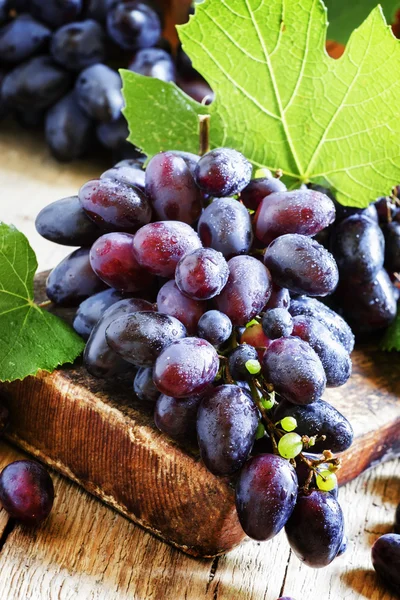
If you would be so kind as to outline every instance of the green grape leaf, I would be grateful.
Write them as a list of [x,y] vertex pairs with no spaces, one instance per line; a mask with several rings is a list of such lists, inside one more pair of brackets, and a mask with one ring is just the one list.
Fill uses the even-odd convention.
[[[366,19],[371,10],[375,8],[379,0],[356,0],[352,2],[348,0],[324,0],[326,6],[328,10],[329,23],[328,34],[328,39],[346,44],[353,30],[360,26],[362,22]],[[391,24],[394,20],[396,11],[400,6],[400,0],[381,0],[379,3],[382,8],[387,21]]]
[[35,304],[33,298],[33,281],[37,266],[36,257],[25,236],[12,226],[0,222],[0,381],[11,381],[24,378],[29,375],[35,375],[39,370],[52,371],[58,366],[68,362],[72,363],[83,350],[84,342],[65,322]]
[[229,146],[238,149],[258,168],[282,169],[285,181],[291,188],[308,181],[333,188],[339,203],[363,208],[380,195],[389,194],[393,186],[400,181],[400,154],[397,147],[400,134],[400,107],[393,75],[400,72],[400,45],[387,26],[380,8],[374,9],[364,23],[352,34],[344,54],[338,61],[326,54],[327,13],[322,0],[206,0],[196,7],[196,12],[185,25],[178,27],[181,41],[194,66],[210,84],[216,95],[211,105],[206,107],[190,99],[174,85],[123,71],[126,116],[130,130],[130,139],[150,157],[159,151],[174,148],[198,152],[198,114],[211,114],[210,147]]
[[400,311],[394,320],[391,324],[386,330],[383,338],[380,344],[380,348],[385,351],[394,351],[392,350],[400,351]]

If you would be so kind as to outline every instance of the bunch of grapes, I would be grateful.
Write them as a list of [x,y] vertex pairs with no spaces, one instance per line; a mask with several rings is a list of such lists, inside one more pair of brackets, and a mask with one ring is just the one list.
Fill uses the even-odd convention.
[[177,81],[188,94],[201,101],[211,90],[193,69],[187,56],[180,47],[175,56],[168,41],[161,37],[163,24],[165,3],[158,0],[0,0],[0,119],[13,114],[22,125],[28,127],[44,127],[46,140],[54,156],[59,160],[68,161],[86,154],[100,144],[113,152],[116,157],[125,158],[137,155],[135,148],[127,143],[128,129],[121,112],[124,104],[118,68],[124,67],[138,73],[168,81]]
[[290,545],[301,560],[314,567],[324,567],[346,548],[343,515],[338,500],[336,472],[340,461],[331,453],[344,451],[352,444],[353,432],[348,420],[322,398],[326,387],[342,386],[350,376],[354,337],[346,322],[317,298],[332,294],[338,283],[338,268],[332,255],[312,237],[335,221],[335,205],[329,197],[315,190],[288,191],[282,182],[264,170],[252,180],[252,165],[235,149],[219,148],[199,156],[179,151],[160,152],[150,160],[145,171],[138,160],[125,160],[81,187],[77,196],[60,200],[44,208],[35,220],[38,232],[50,241],[80,247],[61,262],[48,276],[47,295],[55,304],[78,307],[73,328],[87,340],[83,363],[93,376],[107,378],[132,374],[135,395],[154,410],[155,423],[162,432],[179,441],[197,441],[203,464],[215,475],[235,478],[236,503],[239,520],[246,534],[257,540],[269,540],[285,527]]
[[333,253],[339,269],[340,281],[334,297],[336,304],[356,333],[365,334],[386,328],[395,318],[397,311],[397,302],[399,297],[400,271],[400,206],[397,194],[399,189],[395,188],[391,197],[382,197],[365,209],[358,209],[342,206],[336,203],[336,222],[319,234],[321,242]]

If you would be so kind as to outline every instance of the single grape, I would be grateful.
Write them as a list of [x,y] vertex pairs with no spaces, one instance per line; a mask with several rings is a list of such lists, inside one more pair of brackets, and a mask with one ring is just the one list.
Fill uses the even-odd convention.
[[116,121],[120,116],[124,103],[121,91],[121,80],[119,74],[104,64],[99,63],[88,67],[81,72],[76,80],[75,91],[76,97],[81,108],[93,119],[104,122]]
[[196,185],[192,174],[184,159],[171,152],[162,152],[155,155],[150,161],[146,169],[145,179],[146,183],[146,193],[152,204],[158,218],[160,219],[181,221],[190,224],[194,223],[201,214],[202,206],[202,194]]
[[318,355],[323,365],[327,380],[327,387],[337,387],[343,385],[349,379],[352,369],[352,365],[350,357],[345,348],[336,339],[326,326],[319,322],[318,318],[304,315],[300,315],[293,318],[293,331],[292,335],[300,338],[309,344]]
[[125,360],[139,367],[151,367],[164,349],[171,345],[175,341],[186,337],[186,329],[181,322],[171,316],[155,312],[145,312],[127,314],[110,323],[106,330],[106,340],[110,347]]
[[179,398],[186,397],[200,393],[214,380],[219,368],[219,360],[215,349],[205,340],[199,338],[191,337],[176,341],[166,348],[157,358],[154,370],[154,382],[159,390],[164,394]]
[[217,348],[227,341],[230,337],[232,333],[232,324],[228,316],[218,310],[209,310],[202,315],[198,321],[197,330],[198,336],[206,340]]
[[246,344],[241,344],[234,349],[229,355],[228,365],[230,373],[235,380],[244,380],[248,379],[252,376],[246,365],[248,361],[258,361],[258,355],[256,350],[253,346]]
[[121,231],[133,233],[141,227],[149,222],[151,218],[151,207],[145,195],[139,189],[111,179],[97,179],[86,182],[80,189],[78,195],[82,207],[91,219],[102,229],[114,231]]
[[385,240],[379,225],[363,215],[354,215],[342,221],[335,229],[332,239],[332,251],[335,257],[341,276],[358,282],[371,281],[382,267],[384,260],[384,254]]
[[342,205],[332,198],[335,204],[336,210],[336,224],[347,218],[354,215],[362,215],[370,219],[375,222],[378,222],[378,216],[377,211],[374,204],[370,204],[366,209],[361,209],[353,207],[347,206]]
[[258,412],[251,398],[239,387],[235,385],[221,385],[204,397],[199,407],[197,415],[197,434],[201,457],[208,470],[217,475],[231,475],[242,467],[248,457],[254,442],[258,423]]
[[237,194],[249,184],[252,171],[251,163],[239,152],[233,149],[227,148],[217,148],[202,156],[196,167],[195,174],[196,182],[199,187],[212,196],[219,197],[227,197]]
[[67,306],[76,306],[85,299],[102,290],[107,286],[99,279],[90,266],[89,255],[89,250],[82,248],[73,252],[60,262],[50,273],[46,282],[46,292],[49,299],[56,304]]
[[349,326],[343,318],[321,302],[313,298],[309,298],[305,296],[302,296],[291,300],[289,311],[293,316],[304,315],[317,318],[320,322],[327,327],[332,334],[344,347],[350,354],[354,347],[354,336]]
[[280,425],[282,429],[286,432],[290,432],[294,431],[297,427],[297,423],[296,419],[290,416],[286,417],[285,417],[280,421]]
[[138,51],[129,65],[129,70],[147,76],[159,79],[166,82],[175,81],[176,77],[174,61],[169,53],[162,49],[158,48],[147,48]]
[[278,237],[284,234],[300,234],[308,236],[313,236],[331,224],[335,219],[335,206],[329,197],[319,192],[311,190],[296,190],[288,192],[278,192],[270,195],[263,199],[259,205],[255,218],[255,235],[266,246]]
[[155,275],[163,277],[173,277],[175,272],[176,265],[184,255],[196,249],[201,247],[200,239],[191,227],[184,223],[176,221],[160,221],[143,226],[136,234],[134,242],[134,252],[139,264]]
[[136,374],[133,387],[135,393],[137,397],[141,400],[146,402],[155,403],[159,397],[160,393],[154,384],[153,379],[153,369],[148,367],[141,367]]
[[[357,284],[345,280],[341,280],[337,293],[344,315],[354,330],[360,333],[366,333],[385,328],[394,320],[397,312],[397,302],[394,293],[394,288],[386,271],[382,268],[371,282]],[[351,288],[351,294],[348,293]]]
[[250,256],[236,256],[228,261],[229,275],[228,281],[222,291],[214,300],[217,309],[226,314],[231,320],[233,325],[237,326],[244,325],[248,322],[260,312],[268,301],[271,293],[271,277],[267,268],[258,260]]
[[326,566],[336,557],[342,543],[344,526],[343,514],[340,506],[336,499],[329,493],[315,490],[307,494],[299,494],[295,508],[285,527],[288,540],[291,547],[300,560],[310,567],[319,568]]
[[201,317],[207,309],[206,303],[189,298],[182,293],[177,286],[174,280],[170,280],[160,288],[157,297],[158,312],[173,316],[184,324],[189,334],[194,334],[197,330],[198,324]]
[[322,400],[317,401],[305,406],[295,405],[283,399],[274,411],[274,420],[277,421],[289,416],[293,417],[297,423],[296,431],[299,435],[316,436],[326,436],[325,441],[317,441],[312,448],[312,452],[321,453],[324,449],[328,449],[334,452],[341,452],[347,450],[351,445],[353,441],[354,435],[352,427],[349,421],[338,411],[330,404]]
[[384,226],[383,233],[384,231],[385,245],[385,268],[391,272],[398,272],[400,269],[400,223],[395,221],[394,221]]
[[247,253],[250,249],[253,240],[253,236],[250,217],[245,207],[239,202],[233,199],[215,199],[203,212],[198,223],[198,232],[204,246],[212,248],[222,253],[227,259],[237,255]]
[[264,260],[265,265],[269,269],[274,280],[278,285],[298,294],[306,293],[311,296],[324,296],[332,293],[337,286],[339,278],[337,266],[333,257],[325,248],[309,237],[298,234],[286,234],[277,238],[270,244],[265,253]]
[[105,312],[109,307],[123,299],[124,297],[123,293],[113,289],[107,289],[89,297],[80,304],[73,323],[73,327],[77,333],[86,340],[88,339],[93,329]]
[[83,210],[77,196],[71,196],[51,203],[41,210],[36,218],[35,225],[37,232],[46,239],[55,243],[70,246],[89,246],[101,235],[101,231],[86,214]]
[[140,311],[154,311],[154,306],[145,300],[133,298],[121,300],[115,303],[108,308],[94,327],[85,348],[84,355],[84,364],[91,375],[102,378],[111,378],[117,374],[132,370],[132,365],[121,358],[108,344],[106,340],[106,329],[111,323],[122,316]]
[[113,232],[101,236],[92,246],[90,252],[90,263],[92,268],[99,278],[111,287],[124,292],[136,292],[145,290],[153,284],[154,280],[154,276],[149,273],[138,264],[133,252],[133,245],[134,235],[120,232]]
[[45,124],[45,128],[46,140],[54,156],[60,161],[71,161],[86,154],[94,140],[94,126],[92,121],[81,109],[76,100],[75,95],[71,92],[65,96],[49,109],[46,115]]
[[70,74],[61,67],[55,64],[49,56],[39,56],[30,59],[16,67],[5,76],[2,85],[2,97],[4,101],[15,109],[22,111],[29,110],[34,107],[36,111],[46,109],[52,105],[68,91],[72,82]]
[[160,20],[156,12],[147,4],[141,1],[133,0],[134,1],[122,2],[117,3],[107,14],[107,31],[112,40],[122,48],[126,50],[136,50],[142,48],[148,48],[154,46],[157,42],[161,35],[161,25]]
[[293,319],[289,312],[283,308],[276,308],[265,311],[262,321],[262,327],[265,334],[269,339],[275,339],[291,335],[293,328]]
[[312,348],[300,339],[293,336],[272,341],[264,355],[262,367],[265,380],[272,384],[277,392],[294,404],[309,404],[320,398],[325,390],[326,378],[322,364],[318,356]]
[[59,27],[68,22],[75,20],[81,13],[83,5],[83,0],[30,0],[29,8],[34,17],[54,28]]
[[[121,115],[117,120],[106,122],[101,122],[96,125],[96,134],[97,138],[104,147],[118,153],[119,151],[124,149],[127,144],[132,147],[127,140],[129,133],[128,125],[124,117]],[[117,176],[112,176],[108,177],[106,174],[106,178],[116,179],[132,185],[136,185],[136,183],[132,183],[128,180],[121,179]],[[118,169],[112,168],[105,172],[107,173],[111,172],[112,175],[117,175],[117,170]],[[143,172],[143,177],[141,182],[140,189],[144,192],[144,170]],[[104,178],[104,172],[100,177]]]
[[323,491],[329,492],[337,488],[337,479],[336,474],[331,471],[326,469],[324,470],[318,470],[318,473],[316,477],[316,481],[318,488]]
[[270,298],[265,306],[265,310],[280,308],[289,309],[290,303],[291,302],[289,290],[276,285],[273,281],[272,283],[272,290]]
[[396,594],[400,594],[400,535],[388,533],[378,538],[375,542],[372,548],[372,563],[374,568],[384,583],[390,587]]
[[265,177],[252,179],[248,185],[240,192],[240,197],[246,208],[256,211],[263,199],[270,195],[278,192],[282,193],[287,191],[285,184],[277,178]]
[[283,437],[279,440],[278,447],[279,452],[282,457],[288,459],[293,459],[301,453],[303,448],[303,444],[301,436],[297,433],[291,432],[293,433],[288,433],[282,436]]
[[251,458],[244,466],[236,485],[236,505],[240,523],[247,536],[260,541],[266,541],[277,535],[287,522],[295,506],[297,493],[297,477],[294,469],[287,460],[272,454],[261,454]]
[[185,255],[181,259],[177,265],[175,273],[175,280],[177,285],[181,292],[190,298],[197,300],[207,300],[212,298],[220,293],[228,281],[229,271],[228,265],[222,254],[210,248],[199,248]]
[[157,401],[154,412],[154,420],[158,429],[170,437],[179,441],[187,442],[196,440],[196,420],[198,408],[202,398],[202,395],[192,396],[187,398],[179,399],[161,394]]
[[[141,169],[127,164],[125,165],[115,166],[102,173],[99,179],[110,179],[131,186],[138,187],[143,193],[145,190],[145,172]],[[109,127],[115,124],[102,124],[98,127]]]
[[21,14],[0,29],[0,63],[5,64],[18,64],[31,57],[32,55],[45,50],[51,37],[51,32],[46,26],[37,21],[27,14]]
[[103,29],[100,24],[90,18],[88,20],[66,24],[58,29],[53,36],[50,48],[50,52],[55,61],[71,71],[79,71],[97,63],[103,62],[106,57],[105,37]]
[[54,489],[52,480],[49,474],[41,464],[30,460],[18,460],[7,465],[2,471],[0,475],[0,500],[3,507],[12,517],[27,525],[37,525],[46,519],[50,513],[53,505],[54,497]]

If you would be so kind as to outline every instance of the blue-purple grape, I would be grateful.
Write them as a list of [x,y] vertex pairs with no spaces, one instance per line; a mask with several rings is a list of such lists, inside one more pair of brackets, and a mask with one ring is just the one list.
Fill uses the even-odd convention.
[[319,399],[325,390],[326,384],[326,376],[321,361],[313,349],[304,341],[296,337],[286,337],[272,341],[264,354],[262,366],[263,374],[267,382],[271,383],[280,395],[294,404],[309,404]]
[[232,323],[227,315],[217,310],[209,310],[202,315],[198,321],[197,330],[199,337],[204,338],[214,346],[219,347],[229,339],[232,333]]
[[337,341],[329,329],[316,318],[310,316],[300,315],[293,318],[293,336],[299,337],[310,345],[320,358],[326,375],[328,387],[337,387],[345,384],[351,375],[352,367],[351,359],[348,353],[341,343]]
[[46,291],[48,298],[56,304],[67,306],[75,306],[81,303],[85,299],[94,294],[103,290],[106,286],[96,275],[90,265],[89,254],[89,249],[82,248],[75,251],[62,260],[50,273],[47,279],[46,286]]
[[23,111],[32,109],[39,110],[45,109],[49,107],[62,97],[67,92],[70,87],[72,82],[71,75],[47,56],[39,56],[30,59],[16,67],[5,76],[2,86],[2,99],[15,109]]
[[33,55],[45,50],[51,35],[51,31],[43,24],[37,21],[28,14],[23,14],[18,16],[0,29],[0,63],[5,64],[18,64],[28,59]]
[[68,22],[75,20],[81,13],[83,6],[83,0],[30,0],[29,8],[34,17],[54,28],[59,27]]
[[335,257],[341,276],[361,283],[371,281],[382,267],[384,260],[385,240],[379,225],[363,215],[353,215],[342,221],[338,224],[332,236],[332,251]]
[[269,339],[275,339],[291,335],[293,328],[293,319],[289,312],[284,308],[274,308],[266,311],[262,319],[262,327],[265,334]]
[[48,205],[41,210],[36,218],[35,225],[37,232],[46,239],[55,243],[70,246],[89,246],[101,235],[101,231],[86,214],[83,210],[77,196],[71,196],[54,202]]
[[230,198],[228,199],[215,199],[203,212],[198,223],[198,232],[202,242],[205,247],[210,247],[222,253],[226,259],[242,254],[246,254],[250,249],[253,240],[253,236],[250,217],[248,212],[244,206],[239,202]]
[[176,75],[174,62],[170,54],[161,48],[145,48],[137,52],[127,68],[132,71],[147,76],[159,79],[166,82],[175,81]]
[[109,346],[126,361],[138,367],[152,367],[160,354],[174,342],[186,337],[186,329],[182,323],[173,317],[157,312],[139,312],[122,316],[110,323],[106,330],[106,339]]
[[301,561],[312,568],[320,568],[329,565],[337,555],[343,540],[344,522],[342,510],[338,502],[330,493],[315,490],[307,494],[299,494],[294,510],[285,527],[286,534],[291,548]]
[[[121,164],[120,166],[116,165],[102,173],[99,179],[110,179],[127,185],[136,187],[143,192],[145,192],[145,172],[140,168],[132,166],[128,164]],[[98,129],[101,127],[109,127],[113,125],[104,123],[99,126]]]
[[157,400],[154,412],[154,420],[158,429],[170,437],[179,441],[196,441],[196,420],[198,408],[202,398],[200,395],[179,399],[161,394]]
[[251,458],[243,467],[236,485],[236,506],[240,523],[243,529],[248,536],[259,541],[266,541],[278,534],[287,522],[293,511],[296,502],[298,486],[296,473],[290,462],[278,456],[271,454],[261,454]]
[[184,324],[189,334],[195,334],[199,320],[203,314],[207,309],[207,303],[189,298],[182,293],[177,286],[174,280],[170,280],[161,287],[157,296],[157,304],[159,312],[170,315],[176,318]]
[[155,403],[159,397],[160,393],[154,384],[153,379],[153,369],[149,367],[140,367],[137,372],[134,381],[133,388],[136,395],[139,399],[145,402]]
[[201,457],[208,470],[215,474],[224,476],[233,474],[243,466],[249,455],[254,442],[256,430],[258,425],[258,412],[251,398],[238,385],[222,385],[206,395],[200,404],[197,415],[197,434]]
[[229,268],[227,263],[222,254],[210,248],[199,248],[185,255],[179,262],[176,267],[175,278],[176,283],[181,292],[190,298],[197,300],[208,300],[221,293],[228,280],[229,274]]
[[[129,133],[128,125],[124,117],[122,115],[117,120],[109,122],[100,122],[96,128],[96,135],[101,144],[106,148],[118,152],[128,144],[132,147],[127,140]],[[143,173],[143,182],[140,187],[144,192],[144,170]],[[109,171],[115,171],[112,167]]]
[[215,349],[205,340],[193,337],[189,337],[174,342],[165,349],[157,358],[154,369],[154,382],[156,386],[163,394],[178,398],[187,397],[201,393],[214,380],[219,368],[219,360]]
[[258,361],[258,354],[256,349],[252,346],[248,344],[240,344],[229,354],[228,361],[229,371],[234,380],[244,380],[248,379],[252,376],[246,366],[247,361]]
[[337,286],[339,279],[338,268],[332,255],[316,241],[306,236],[298,234],[285,234],[275,239],[268,247],[265,253],[264,262],[278,286],[285,287],[297,294],[307,294],[311,296],[325,296],[332,293]]
[[274,193],[280,192],[281,193],[287,191],[286,185],[278,178],[270,178],[264,177],[262,178],[252,179],[248,185],[240,192],[240,197],[246,207],[247,208],[256,211],[264,198]]
[[306,296],[302,296],[291,300],[289,310],[292,316],[303,315],[314,317],[318,319],[320,323],[326,326],[332,334],[344,347],[350,354],[354,347],[354,336],[349,326],[343,318],[321,302],[314,298],[310,298]]
[[80,304],[74,319],[73,327],[77,333],[86,340],[88,339],[93,329],[108,308],[125,297],[123,293],[113,289],[107,289],[91,296],[85,300]]
[[81,109],[76,100],[75,95],[71,92],[50,108],[46,115],[45,126],[46,139],[51,151],[56,158],[61,161],[70,161],[79,158],[87,153],[94,139],[94,127],[93,122]]
[[148,48],[154,46],[157,42],[161,35],[161,25],[160,20],[156,12],[147,4],[143,2],[135,0],[125,2],[120,2],[113,7],[108,13],[107,18],[107,31],[112,40],[122,48],[126,50],[136,50],[142,48]]
[[111,323],[122,316],[134,313],[138,311],[155,311],[155,306],[145,300],[134,298],[127,298],[113,304],[105,311],[100,319],[94,327],[85,348],[84,355],[84,363],[89,373],[96,377],[103,378],[111,378],[118,374],[132,370],[132,365],[121,358],[108,344],[106,340],[106,329]]
[[104,122],[116,121],[121,115],[121,111],[124,105],[121,89],[121,80],[119,74],[104,64],[99,63],[88,67],[81,72],[78,77],[75,86],[75,91],[78,102],[82,109],[93,119]]
[[216,197],[228,197],[237,194],[249,184],[251,178],[252,168],[251,163],[239,152],[233,149],[227,148],[217,148],[202,156],[197,165],[195,171],[195,177],[197,185],[205,192],[210,195]]
[[295,418],[297,422],[296,432],[300,435],[315,436],[320,436],[324,435],[326,439],[323,441],[317,441],[312,448],[312,452],[321,453],[326,449],[328,449],[335,453],[347,450],[353,442],[354,434],[351,424],[345,417],[330,404],[320,399],[310,404],[303,406],[299,405],[295,405],[285,400],[281,401],[275,410],[273,418],[275,422],[280,420],[288,416]]
[[261,262],[254,258],[246,255],[234,257],[228,261],[229,273],[228,281],[222,291],[214,300],[217,309],[226,314],[231,320],[233,325],[238,326],[246,325],[249,321],[261,311],[268,301],[270,296],[272,287],[270,274],[268,270]]
[[55,61],[71,71],[80,71],[94,64],[103,62],[106,58],[105,35],[102,26],[92,19],[65,24],[57,30],[53,36],[51,43],[50,50],[51,54]]

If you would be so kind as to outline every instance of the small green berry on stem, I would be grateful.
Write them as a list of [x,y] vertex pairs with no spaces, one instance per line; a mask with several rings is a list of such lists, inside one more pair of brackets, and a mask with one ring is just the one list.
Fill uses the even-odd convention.
[[252,375],[257,375],[261,370],[261,365],[259,361],[254,359],[249,359],[251,360],[246,361],[245,366],[248,372]]
[[337,477],[332,471],[328,470],[324,470],[316,473],[316,481],[317,485],[320,490],[328,492],[334,489],[337,485]]
[[283,430],[287,432],[291,432],[295,430],[297,427],[297,422],[295,418],[293,417],[288,416],[288,417],[283,418],[280,423],[281,426]]
[[279,440],[278,444],[278,448],[280,455],[284,458],[289,459],[293,459],[301,453],[303,448],[303,444],[301,436],[296,433],[287,433]]

